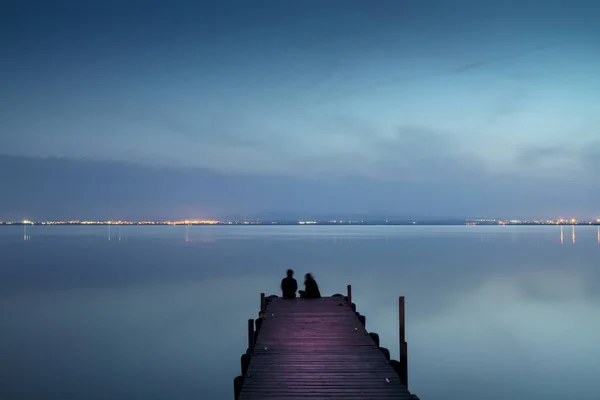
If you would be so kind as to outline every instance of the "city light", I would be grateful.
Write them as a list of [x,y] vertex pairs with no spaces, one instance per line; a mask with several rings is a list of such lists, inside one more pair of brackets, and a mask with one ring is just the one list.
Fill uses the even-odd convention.
[[17,221],[0,221],[0,225],[162,225],[175,226],[184,225],[188,226],[197,225],[362,225],[383,225],[387,224],[396,225],[492,225],[568,225],[600,225],[600,218],[586,219],[565,218],[549,219],[510,219],[484,218],[456,219],[451,222],[443,221],[390,220],[386,219],[368,221],[360,220],[334,219],[312,220],[272,220],[262,221],[258,219],[230,220],[206,219],[189,218],[187,219],[159,220],[141,220],[137,221],[123,220],[81,220],[77,219],[59,220],[35,221],[28,219]]

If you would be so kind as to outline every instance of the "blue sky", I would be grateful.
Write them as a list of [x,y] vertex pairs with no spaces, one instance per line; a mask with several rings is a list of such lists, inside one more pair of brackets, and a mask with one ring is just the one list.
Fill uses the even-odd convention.
[[[4,155],[5,181],[17,182],[40,173],[78,189],[86,181],[85,196],[98,199],[117,190],[117,184],[93,185],[84,176],[79,183],[46,157],[68,158],[72,169],[85,158],[102,162],[85,168],[106,168],[107,163],[123,172],[113,174],[126,188],[150,167],[173,172],[190,184],[177,186],[175,198],[152,205],[141,200],[103,207],[105,214],[131,214],[143,208],[149,213],[374,212],[419,215],[600,215],[600,4],[594,1],[8,1],[0,15],[0,153]],[[9,186],[0,218],[16,217],[24,212],[45,217],[61,214],[59,205],[67,200],[29,186],[25,194],[37,200],[24,210],[19,196]],[[232,190],[206,185],[207,174],[219,174],[221,184],[230,189],[238,179],[259,183],[270,190],[234,196]],[[78,214],[98,212],[98,205],[79,200]],[[39,169],[15,170],[17,163],[40,165]],[[155,174],[148,186],[161,187],[160,174]],[[138,187],[138,195],[145,199],[154,192]]]

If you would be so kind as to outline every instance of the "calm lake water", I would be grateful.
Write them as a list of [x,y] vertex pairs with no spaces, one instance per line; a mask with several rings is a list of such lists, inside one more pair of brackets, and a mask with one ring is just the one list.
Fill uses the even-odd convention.
[[367,330],[379,333],[382,345],[398,358],[397,297],[405,294],[410,388],[424,400],[449,399],[600,399],[600,241],[596,227],[576,227],[574,244],[570,227],[564,227],[563,244],[559,227],[379,226],[330,227],[326,226],[280,226],[112,227],[110,235],[107,226],[29,227],[25,238],[22,226],[0,228],[0,399],[232,399],[234,377],[240,373],[240,356],[246,349],[246,320],[257,316],[260,291],[275,295],[286,268],[295,269],[299,283],[304,273],[313,272],[324,294],[344,293],[346,284],[353,284],[353,297],[359,312],[367,316]]

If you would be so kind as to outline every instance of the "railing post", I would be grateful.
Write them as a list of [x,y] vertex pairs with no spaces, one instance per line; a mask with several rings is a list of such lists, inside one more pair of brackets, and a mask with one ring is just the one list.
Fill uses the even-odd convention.
[[403,384],[408,388],[408,376],[407,353],[407,346],[405,332],[405,300],[404,296],[399,296],[399,342],[400,358],[401,376],[400,378]]
[[254,319],[249,319],[248,322],[248,348],[252,349],[254,346]]
[[265,295],[265,293],[261,293],[260,296],[260,311],[264,314],[266,310]]
[[347,286],[347,301],[350,306],[352,303],[352,293],[351,286],[349,283]]

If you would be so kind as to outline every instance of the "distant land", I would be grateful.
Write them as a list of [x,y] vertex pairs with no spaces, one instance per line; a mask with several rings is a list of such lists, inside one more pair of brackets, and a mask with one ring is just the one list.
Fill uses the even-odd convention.
[[134,221],[118,220],[107,220],[103,221],[95,220],[36,221],[25,220],[19,221],[0,221],[0,225],[6,226],[11,225],[381,225],[501,225],[600,225],[600,219],[581,220],[571,219],[537,220],[505,219],[473,219],[452,218],[448,219],[391,219],[367,220],[363,219],[357,220],[330,219],[318,220],[261,220],[257,219],[213,220],[194,219]]

